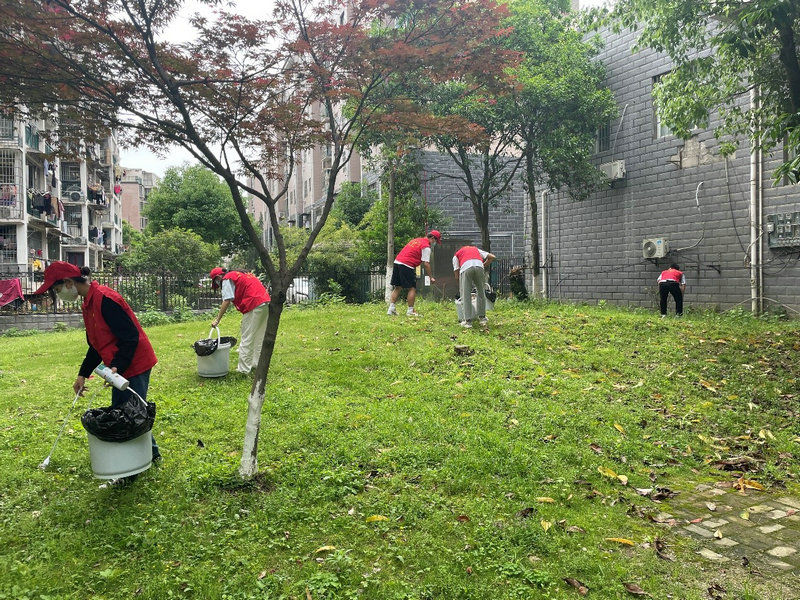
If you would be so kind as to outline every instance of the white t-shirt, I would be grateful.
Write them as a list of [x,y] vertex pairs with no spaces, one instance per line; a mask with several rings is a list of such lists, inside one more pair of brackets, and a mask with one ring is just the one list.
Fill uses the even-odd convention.
[[221,289],[222,301],[227,300],[232,301],[235,296],[235,285],[232,280],[228,279],[223,279],[222,282]]

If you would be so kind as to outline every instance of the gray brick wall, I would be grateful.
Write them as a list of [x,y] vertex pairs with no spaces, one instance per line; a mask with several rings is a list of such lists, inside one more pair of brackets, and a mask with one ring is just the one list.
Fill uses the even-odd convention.
[[[465,186],[454,178],[460,176],[460,172],[449,156],[433,152],[422,152],[420,158],[423,170],[422,175],[423,196],[428,206],[442,212],[450,222],[446,224],[432,224],[432,227],[440,227],[446,237],[454,237],[465,240],[475,245],[480,245],[481,239],[480,233]],[[492,253],[499,257],[523,257],[526,240],[523,220],[520,215],[524,205],[524,192],[521,182],[517,181],[507,192],[495,208],[490,209],[489,224]]]
[[[564,193],[552,193],[548,199],[548,250],[546,274],[551,298],[566,300],[596,302],[602,300],[617,304],[657,307],[656,276],[672,262],[677,262],[687,273],[687,305],[726,308],[738,306],[750,309],[750,272],[745,255],[750,244],[750,148],[742,147],[727,161],[718,155],[719,144],[710,131],[699,131],[689,144],[673,136],[656,139],[651,94],[653,78],[670,70],[669,59],[652,51],[630,52],[635,36],[631,33],[607,36],[607,44],[600,58],[608,67],[608,83],[624,116],[611,124],[611,140],[617,139],[613,149],[596,156],[598,164],[622,158],[626,164],[627,178],[581,202],[574,202]],[[762,236],[765,308],[783,305],[794,311],[800,310],[800,248],[776,250],[767,248],[766,233]],[[800,210],[800,186],[771,185],[771,172],[782,157],[782,152],[764,158],[763,214]],[[672,252],[664,259],[649,260],[642,258],[642,240],[655,237],[666,237]],[[700,209],[695,202],[695,190],[702,181],[699,196]],[[699,161],[693,159],[701,143],[703,147]]]
[[54,329],[57,323],[62,323],[71,328],[83,328],[83,319],[81,313],[67,314],[37,313],[28,313],[26,314],[16,314],[0,315],[0,333],[13,328],[20,330],[33,330],[48,331]]

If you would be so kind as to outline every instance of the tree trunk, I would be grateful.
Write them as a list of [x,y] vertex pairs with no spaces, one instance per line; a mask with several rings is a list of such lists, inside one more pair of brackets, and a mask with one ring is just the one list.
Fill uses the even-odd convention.
[[530,153],[526,153],[526,174],[528,198],[530,207],[530,222],[531,254],[533,282],[533,298],[539,298],[543,297],[543,285],[540,267],[539,232],[538,217],[538,206],[536,200],[536,192],[534,184],[534,174],[533,159]]
[[389,302],[392,290],[391,280],[395,253],[394,235],[395,225],[395,195],[396,171],[393,164],[389,176],[389,197],[387,211],[387,257],[386,270],[385,293],[385,300]]
[[258,470],[257,456],[262,410],[265,399],[265,391],[268,374],[274,349],[281,316],[286,297],[285,289],[273,288],[273,295],[269,307],[269,314],[259,362],[257,366],[248,400],[248,410],[242,456],[238,475],[246,479],[254,476]]

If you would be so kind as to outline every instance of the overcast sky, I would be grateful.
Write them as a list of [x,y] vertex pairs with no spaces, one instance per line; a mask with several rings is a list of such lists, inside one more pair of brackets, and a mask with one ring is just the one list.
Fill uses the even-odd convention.
[[[122,166],[128,168],[137,168],[163,176],[168,167],[181,165],[185,162],[193,163],[197,161],[183,148],[172,147],[166,149],[164,156],[160,157],[147,149],[129,148],[123,148],[120,152]],[[171,41],[186,41],[191,37],[192,31],[188,22],[189,16],[195,13],[205,11],[210,13],[211,8],[190,0],[184,7],[180,14],[169,28],[169,33]],[[264,18],[269,17],[271,9],[269,0],[233,0],[234,6],[225,8],[251,18]]]

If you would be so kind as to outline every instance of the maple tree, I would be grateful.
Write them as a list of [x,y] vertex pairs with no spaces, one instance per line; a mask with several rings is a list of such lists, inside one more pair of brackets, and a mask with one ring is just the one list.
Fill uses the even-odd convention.
[[[503,9],[491,0],[365,0],[344,4],[332,1],[277,0],[270,19],[251,20],[225,10],[220,0],[199,0],[212,14],[196,14],[189,20],[196,37],[185,43],[170,42],[170,26],[184,3],[178,0],[5,0],[0,7],[0,106],[59,119],[58,145],[62,151],[76,148],[76,139],[89,140],[110,128],[119,132],[123,142],[159,150],[175,144],[187,150],[200,164],[217,174],[230,190],[242,228],[258,254],[271,283],[272,299],[261,357],[250,392],[240,473],[245,478],[257,474],[257,448],[266,384],[287,289],[309,253],[334,203],[336,179],[365,128],[401,129],[405,127],[476,129],[461,118],[437,119],[403,94],[403,83],[416,79],[439,82],[499,71],[507,57],[492,41],[499,35]],[[333,149],[324,206],[301,252],[289,261],[275,205],[285,195],[297,153],[322,142]],[[266,205],[275,240],[276,255],[270,254],[248,216],[242,194],[248,194]],[[277,192],[270,192],[270,179],[285,183]]]

